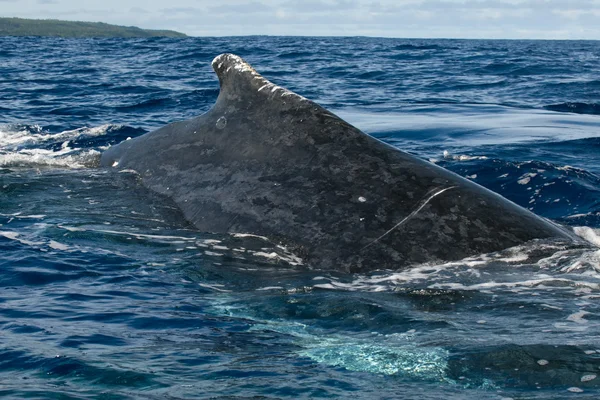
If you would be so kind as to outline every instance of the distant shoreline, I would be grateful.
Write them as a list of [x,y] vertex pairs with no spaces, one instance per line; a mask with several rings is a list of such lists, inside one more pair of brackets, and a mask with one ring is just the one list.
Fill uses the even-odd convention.
[[98,22],[69,21],[50,19],[36,19],[10,18],[0,17],[0,36],[29,36],[52,37],[75,38],[91,38],[95,37],[110,38],[137,38],[160,37],[188,37],[185,34],[170,30],[155,30],[143,29],[132,26],[121,26]]

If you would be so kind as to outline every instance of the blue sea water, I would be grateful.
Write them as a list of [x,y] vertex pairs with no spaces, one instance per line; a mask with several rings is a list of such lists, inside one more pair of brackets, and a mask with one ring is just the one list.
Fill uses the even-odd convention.
[[197,232],[186,222],[174,205],[143,188],[134,176],[96,168],[100,152],[110,145],[209,110],[218,95],[218,82],[209,64],[219,53],[232,52],[242,56],[267,78],[323,105],[371,135],[467,177],[540,214],[574,228],[579,235],[600,246],[600,41],[563,41],[419,40],[360,38],[261,37],[158,39],[71,39],[3,37],[0,44],[0,397],[38,399],[356,398],[363,399],[597,399],[600,391],[600,249],[556,249],[553,256],[530,261],[523,246],[452,263],[420,265],[406,272],[382,271],[368,275],[319,273],[294,264],[294,254],[284,254],[265,238]]

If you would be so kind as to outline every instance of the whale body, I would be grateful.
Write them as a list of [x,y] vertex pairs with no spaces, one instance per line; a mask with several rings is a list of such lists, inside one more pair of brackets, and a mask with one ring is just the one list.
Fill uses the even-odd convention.
[[451,261],[504,249],[536,239],[577,240],[569,231],[454,173],[384,143],[366,134],[310,100],[269,82],[238,56],[223,53],[211,63],[220,81],[220,93],[215,105],[207,113],[186,121],[174,122],[159,129],[111,147],[101,155],[101,166],[113,168],[135,170],[147,187],[174,200],[185,216],[199,231],[218,233],[245,233],[262,236],[287,247],[313,268],[356,272],[383,269],[399,270],[425,262]]

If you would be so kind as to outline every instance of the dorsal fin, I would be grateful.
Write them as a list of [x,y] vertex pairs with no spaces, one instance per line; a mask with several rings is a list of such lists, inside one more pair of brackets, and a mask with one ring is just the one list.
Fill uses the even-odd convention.
[[309,100],[291,91],[274,84],[259,74],[253,67],[240,57],[236,55],[228,53],[224,53],[214,58],[212,62],[212,66],[219,79],[220,84],[221,94],[225,93],[229,99],[238,97],[244,97],[250,93],[254,95],[258,93],[270,98],[291,96],[297,100],[304,101],[309,101]]
[[212,62],[212,66],[219,79],[221,86],[232,80],[240,80],[248,82],[251,82],[256,79],[267,83],[268,81],[246,62],[240,57],[236,55],[228,53],[224,53],[214,58]]

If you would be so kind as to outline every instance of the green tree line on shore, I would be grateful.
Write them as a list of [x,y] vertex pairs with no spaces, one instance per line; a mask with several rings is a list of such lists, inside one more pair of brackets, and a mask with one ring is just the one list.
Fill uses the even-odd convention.
[[48,36],[73,38],[96,37],[121,37],[125,38],[144,37],[185,37],[186,35],[179,32],[167,30],[153,30],[143,29],[132,26],[128,27],[108,24],[100,22],[65,21],[48,19],[44,20],[15,18],[0,18],[0,36]]

